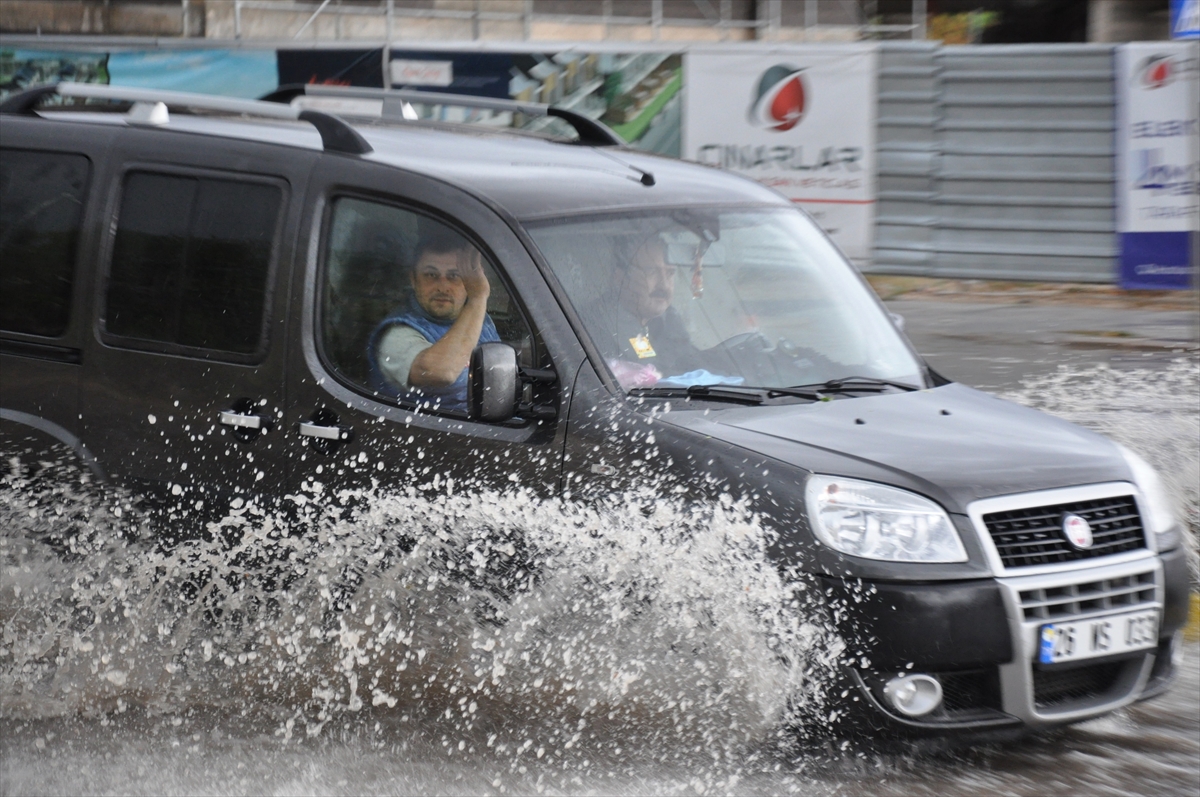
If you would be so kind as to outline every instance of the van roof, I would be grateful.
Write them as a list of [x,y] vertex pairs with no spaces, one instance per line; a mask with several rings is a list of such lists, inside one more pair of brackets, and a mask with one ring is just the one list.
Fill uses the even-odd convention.
[[[520,220],[626,209],[704,204],[789,204],[785,198],[756,182],[717,169],[623,148],[601,148],[545,138],[502,128],[354,119],[346,120],[375,150],[362,156],[332,154],[328,157],[358,157],[441,179],[490,201]],[[322,151],[322,137],[307,123],[282,120],[177,113],[158,129],[201,135],[227,137]],[[44,118],[95,124],[127,124],[125,114],[44,109],[37,113]],[[642,172],[652,172],[654,185],[643,184]]]

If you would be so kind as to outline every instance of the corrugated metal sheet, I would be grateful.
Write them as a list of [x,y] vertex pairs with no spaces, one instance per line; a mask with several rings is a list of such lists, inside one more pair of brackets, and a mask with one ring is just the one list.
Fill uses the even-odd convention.
[[938,216],[935,204],[937,197],[936,174],[940,150],[936,126],[940,119],[941,67],[936,61],[938,44],[926,42],[886,42],[881,49],[879,61],[877,125],[878,173],[874,263],[869,271],[926,275],[935,269],[935,241]]
[[[874,272],[952,277],[1110,282],[1115,272],[1114,159],[1115,100],[1112,45],[1035,45],[934,47],[926,56],[931,82],[922,96],[931,95],[924,108],[929,127],[918,128],[930,138],[919,158],[916,147],[917,93],[903,81],[922,53],[914,45],[887,44],[882,50],[880,82],[880,187]],[[893,123],[892,107],[910,109],[911,129]],[[922,162],[930,164],[924,173],[918,174]]]

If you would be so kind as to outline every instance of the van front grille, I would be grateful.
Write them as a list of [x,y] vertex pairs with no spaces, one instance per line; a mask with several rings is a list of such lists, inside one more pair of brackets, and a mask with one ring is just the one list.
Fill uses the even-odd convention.
[[1058,707],[1102,696],[1112,690],[1126,665],[1124,661],[1116,661],[1062,670],[1035,670],[1033,674],[1034,684],[1034,703],[1039,708]]
[[1156,604],[1155,571],[1149,571],[1119,577],[1051,587],[1022,590],[1019,594],[1024,620],[1037,620],[1066,618],[1108,610],[1133,609],[1140,606]]
[[[1145,536],[1135,500],[1131,495],[990,513],[983,516],[983,521],[1007,569],[1096,558],[1139,549],[1145,547]],[[1088,549],[1077,549],[1068,542],[1062,530],[1063,517],[1068,513],[1078,515],[1087,520],[1092,529],[1093,543]]]

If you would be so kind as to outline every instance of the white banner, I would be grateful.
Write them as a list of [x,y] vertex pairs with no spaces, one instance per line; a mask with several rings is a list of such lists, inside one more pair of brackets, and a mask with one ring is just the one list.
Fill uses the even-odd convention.
[[694,48],[684,56],[685,105],[683,123],[683,158],[735,171],[776,189],[811,214],[850,258],[862,264],[871,258],[876,172],[876,100],[877,44],[848,44],[844,45],[802,45],[750,51],[727,48]]
[[392,85],[412,86],[426,86],[449,87],[453,82],[453,62],[448,60],[443,61],[433,60],[392,59],[389,64],[390,72],[390,80]]
[[1117,51],[1116,85],[1118,97],[1117,129],[1117,228],[1121,238],[1121,284],[1129,288],[1186,288],[1194,264],[1190,263],[1191,235],[1200,228],[1200,63],[1197,45],[1181,42],[1140,42],[1121,45]]

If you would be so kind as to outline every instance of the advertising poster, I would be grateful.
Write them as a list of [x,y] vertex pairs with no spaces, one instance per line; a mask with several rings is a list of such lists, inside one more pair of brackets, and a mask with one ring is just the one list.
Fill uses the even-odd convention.
[[[681,93],[683,78],[679,53],[531,53],[464,52],[394,49],[390,51],[389,75],[392,87],[520,100],[524,102],[552,104],[585,114],[608,125],[633,147],[678,158],[681,150]],[[548,119],[532,120],[514,119],[512,114],[473,109],[425,106],[420,112],[447,121],[488,123],[536,128],[540,125],[562,124]]]
[[40,84],[64,81],[84,82],[223,95],[242,98],[256,98],[277,88],[279,75],[275,50],[153,50],[98,52],[69,52],[2,48],[0,52],[0,96]]
[[[676,157],[681,154],[681,93],[683,82],[680,54],[667,52],[614,53],[558,52],[461,52],[441,50],[390,49],[385,73],[381,49],[163,50],[84,52],[0,49],[0,97],[33,85],[64,80],[197,92],[256,99],[280,86],[294,83],[381,87],[386,74],[391,87],[499,98],[559,105],[604,122],[635,148]],[[524,119],[515,114],[448,106],[420,106],[420,115],[451,121],[538,128],[564,124],[554,119]],[[369,114],[368,102],[346,100],[339,111]]]
[[383,88],[382,62],[383,52],[382,48],[370,49],[307,49],[279,49],[276,54],[278,74],[278,85],[311,84]]
[[1200,65],[1196,45],[1180,42],[1144,42],[1122,45],[1117,51],[1117,227],[1120,242],[1119,285],[1129,289],[1188,289],[1194,276],[1194,239],[1200,232]]
[[851,259],[861,263],[871,257],[875,190],[876,44],[851,44],[771,49],[767,52],[718,48],[690,50],[686,55],[683,157],[745,175],[775,189],[809,212]]
[[41,84],[66,81],[109,84],[108,62],[109,53],[78,53],[0,48],[0,97]]

